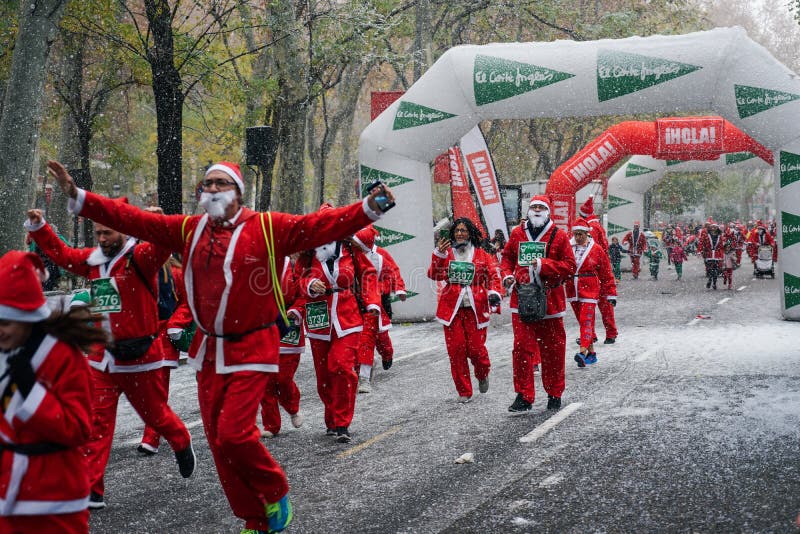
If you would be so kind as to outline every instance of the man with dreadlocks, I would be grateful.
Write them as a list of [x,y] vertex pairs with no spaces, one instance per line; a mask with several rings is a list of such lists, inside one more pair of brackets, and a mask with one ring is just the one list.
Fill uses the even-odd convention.
[[448,238],[440,239],[433,252],[431,264],[428,271],[428,278],[445,283],[439,297],[436,318],[444,327],[445,341],[451,365],[451,372],[458,395],[458,402],[465,403],[471,400],[473,392],[468,360],[472,362],[474,373],[480,393],[487,393],[489,385],[490,360],[485,345],[487,330],[490,320],[490,306],[497,307],[501,300],[501,287],[498,267],[493,255],[480,248],[480,234],[474,223],[468,218],[458,218],[451,227]]

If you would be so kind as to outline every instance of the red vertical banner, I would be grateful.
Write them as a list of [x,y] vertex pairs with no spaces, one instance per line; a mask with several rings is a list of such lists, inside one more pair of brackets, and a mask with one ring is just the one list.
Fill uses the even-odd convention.
[[371,120],[374,120],[395,101],[401,97],[404,93],[404,91],[373,91],[371,94]]
[[437,184],[449,184],[451,180],[450,171],[450,158],[448,153],[443,153],[436,157],[434,164],[433,182]]
[[466,175],[462,153],[459,147],[451,147],[448,152],[450,164],[450,174],[453,215],[454,219],[465,217],[470,219],[482,233],[486,237],[486,232],[482,224],[470,191],[469,182]]

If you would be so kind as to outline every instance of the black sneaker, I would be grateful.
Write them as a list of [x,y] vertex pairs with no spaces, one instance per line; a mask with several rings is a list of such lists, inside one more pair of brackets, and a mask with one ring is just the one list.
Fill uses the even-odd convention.
[[347,443],[351,442],[351,436],[349,432],[347,427],[337,427],[336,429],[337,443]]
[[393,361],[392,359],[387,359],[389,360],[382,360],[382,366],[384,370],[388,370],[392,367]]
[[106,507],[103,496],[93,491],[92,490],[89,497],[88,510],[98,510],[102,509]]
[[196,458],[191,442],[188,447],[180,451],[176,451],[175,454],[181,476],[184,478],[189,478],[195,470]]
[[607,338],[604,340],[604,344],[614,344],[615,342],[615,338]]
[[158,450],[153,448],[149,445],[144,444],[140,444],[136,450],[139,455],[148,457],[157,454]]
[[479,393],[484,393],[488,392],[489,387],[489,383],[488,376],[487,377],[481,380],[480,379],[478,384],[479,388]]
[[521,393],[518,393],[516,398],[514,402],[508,408],[509,412],[519,413],[523,413],[531,410],[532,406],[532,403],[526,401]]
[[548,400],[547,409],[550,410],[559,410],[561,407],[561,398],[548,395]]
[[709,280],[708,279],[706,286],[707,289],[710,289],[711,285],[711,281]]
[[335,429],[333,428],[326,428],[326,433],[325,431],[326,436],[336,436],[337,434]]

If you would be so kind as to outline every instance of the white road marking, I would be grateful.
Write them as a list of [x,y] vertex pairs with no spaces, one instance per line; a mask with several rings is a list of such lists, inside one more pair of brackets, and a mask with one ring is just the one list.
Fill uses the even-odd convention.
[[532,443],[544,435],[557,425],[575,412],[584,404],[579,402],[575,402],[570,404],[527,434],[519,438],[520,443]]
[[746,285],[742,286],[738,288],[737,287],[737,291],[741,291],[748,287],[749,286]]
[[544,478],[538,485],[539,488],[544,488],[554,486],[558,484],[564,480],[565,476],[561,473],[557,473]]
[[686,323],[687,326],[691,326],[699,322],[700,320],[700,319],[696,317],[688,322],[689,323]]
[[724,298],[718,302],[717,301],[717,305],[719,305],[723,304],[728,301],[731,300],[730,297],[725,297],[727,298]]

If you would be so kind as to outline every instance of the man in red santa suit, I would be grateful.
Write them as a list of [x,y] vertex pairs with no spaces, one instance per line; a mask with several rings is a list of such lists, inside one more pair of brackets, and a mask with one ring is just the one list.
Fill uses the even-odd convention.
[[717,289],[717,280],[722,270],[722,263],[725,255],[724,248],[725,240],[718,225],[715,221],[710,221],[708,227],[707,233],[701,233],[698,246],[699,253],[705,260],[707,281],[706,288],[710,288]]
[[52,313],[40,286],[48,275],[44,265],[37,254],[11,250],[0,259],[0,466],[0,533],[53,532],[75,534],[89,534],[89,514],[87,508],[90,490],[87,461],[82,446],[88,441],[91,430],[91,375],[82,350],[88,350],[91,344],[106,342],[105,332],[89,323],[87,309],[78,307],[64,313],[59,310]]
[[392,328],[391,319],[391,298],[394,294],[403,302],[406,298],[405,286],[399,268],[389,252],[374,243],[379,233],[371,225],[356,233],[353,237],[353,243],[360,247],[372,264],[377,274],[381,299],[381,312],[379,316],[369,313],[363,315],[363,329],[360,336],[358,361],[359,365],[359,374],[358,393],[367,393],[371,391],[371,381],[375,349],[381,357],[383,370],[389,370],[393,362],[393,346],[388,332]]
[[640,271],[640,261],[641,257],[648,248],[647,241],[644,233],[640,231],[640,226],[639,221],[634,221],[633,229],[624,236],[622,241],[622,245],[627,245],[628,253],[631,259],[633,279],[637,279]]
[[[281,338],[279,352],[280,356],[279,373],[270,375],[264,397],[261,402],[261,412],[263,428],[261,436],[270,438],[278,435],[281,427],[281,418],[279,410],[279,405],[283,407],[290,416],[291,423],[296,429],[303,425],[303,416],[299,411],[301,394],[294,377],[299,365],[301,356],[305,349],[305,336],[301,317],[290,325],[286,334]],[[299,286],[295,275],[293,262],[288,256],[284,262],[281,280],[281,289],[283,293],[285,305],[290,308],[297,300],[299,293]],[[289,320],[296,319],[293,315]]]
[[576,263],[576,271],[571,280],[565,284],[567,300],[571,304],[580,328],[579,351],[574,358],[580,368],[598,362],[593,343],[593,335],[595,307],[601,295],[616,298],[616,288],[610,262],[606,253],[589,235],[591,228],[585,219],[579,218],[572,225],[573,238],[571,242]]
[[[358,382],[358,376],[355,370],[358,359],[358,350],[362,326],[362,315],[369,313],[380,315],[380,301],[378,289],[377,275],[373,266],[360,249],[348,241],[333,241],[301,255],[297,263],[298,283],[303,296],[301,313],[299,304],[290,309],[293,316],[305,316],[307,335],[310,341],[317,379],[317,390],[325,408],[324,417],[327,435],[336,435],[338,443],[348,443],[352,440],[349,429],[354,413]],[[325,213],[333,210],[324,204],[319,212]]]
[[513,289],[510,302],[514,340],[512,355],[514,386],[517,396],[508,411],[519,413],[530,411],[535,398],[533,366],[541,362],[541,376],[543,385],[548,395],[548,409],[559,409],[564,388],[566,337],[563,320],[566,308],[565,294],[563,284],[574,274],[576,265],[568,237],[564,231],[558,229],[550,218],[550,199],[543,194],[532,197],[526,220],[512,230],[502,254],[501,269],[505,288],[514,288],[516,284],[536,283],[547,289],[546,315],[539,321],[523,322],[518,315],[518,291]]
[[[92,492],[89,507],[96,510],[105,507],[104,474],[112,446],[119,396],[124,394],[144,422],[165,438],[174,451],[181,475],[187,479],[195,469],[195,458],[190,435],[185,425],[167,404],[168,393],[162,369],[167,363],[158,336],[159,332],[156,276],[170,254],[170,250],[150,243],[138,243],[134,239],[101,224],[95,225],[96,248],[72,248],[61,241],[44,219],[40,210],[29,210],[25,227],[34,241],[57,265],[90,280],[93,303],[92,311],[103,314],[102,326],[110,333],[114,343],[106,348],[99,347],[88,354],[94,392],[92,437],[86,447],[89,464]],[[126,342],[140,345],[134,352],[123,354],[118,347]],[[109,200],[111,206],[129,206],[126,202]]]
[[433,253],[427,277],[446,283],[440,292],[436,320],[443,324],[445,341],[451,365],[451,373],[459,396],[458,401],[463,403],[471,401],[473,391],[468,360],[471,361],[480,392],[487,393],[489,385],[490,360],[485,344],[490,318],[490,306],[497,307],[501,300],[501,285],[498,267],[493,255],[480,248],[480,234],[474,223],[468,218],[459,218],[451,225],[449,238],[440,239]]
[[[579,210],[580,215],[585,219],[590,228],[590,235],[594,242],[608,255],[609,245],[605,229],[603,228],[594,212],[593,201],[591,195],[584,203]],[[604,344],[614,344],[618,333],[615,318],[615,313],[616,297],[611,297],[605,294],[601,294],[597,304],[606,333]],[[598,340],[593,326],[593,341]]]
[[767,229],[766,225],[761,220],[757,220],[756,226],[750,233],[746,242],[747,252],[751,259],[751,261],[754,265],[758,255],[758,247],[764,245],[768,245],[772,247],[773,253],[773,262],[777,261],[777,246],[774,239]]
[[[70,211],[182,254],[187,299],[198,329],[189,351],[189,362],[197,371],[199,405],[205,431],[223,489],[236,516],[245,519],[246,529],[282,531],[292,519],[286,475],[261,441],[256,418],[269,375],[279,371],[279,331],[276,325],[279,309],[273,281],[286,255],[350,235],[380,217],[381,211],[375,199],[382,191],[375,187],[368,197],[347,207],[305,215],[254,212],[242,205],[244,184],[237,164],[224,162],[213,165],[205,172],[199,204],[207,213],[194,216],[149,213],[78,188],[65,168],[59,162],[49,161],[48,170],[68,197]],[[386,187],[386,196],[393,201],[392,192]]]

